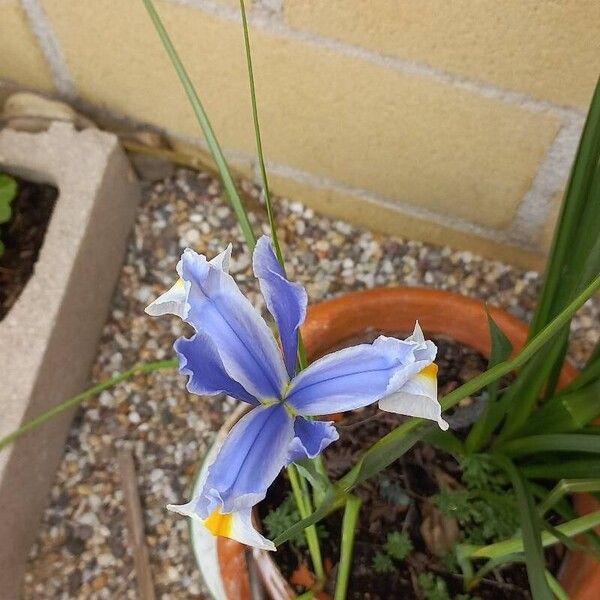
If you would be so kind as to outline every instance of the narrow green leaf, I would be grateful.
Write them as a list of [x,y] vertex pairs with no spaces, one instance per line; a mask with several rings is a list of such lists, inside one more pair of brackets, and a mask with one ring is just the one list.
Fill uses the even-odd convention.
[[589,478],[585,479],[563,479],[549,492],[545,491],[544,498],[539,506],[540,518],[557,503],[568,494],[577,493],[600,491],[600,479],[594,479]]
[[237,218],[250,251],[255,247],[256,238],[227,163],[202,103],[186,70],[151,0],[142,0],[153,23],[163,45],[170,59],[181,82],[203,133],[219,172],[226,192]]
[[350,492],[355,486],[377,474],[391,464],[411,448],[425,435],[433,429],[431,425],[418,429],[424,421],[414,419],[404,423],[376,442],[362,457],[351,470],[338,481],[338,485],[346,492]]
[[[567,305],[588,282],[600,272],[600,204],[597,200],[600,194],[600,80],[594,94],[572,171],[555,235],[544,283],[530,330],[530,338],[543,329],[545,325]],[[553,394],[566,353],[569,331],[568,322],[562,333],[519,374],[505,397],[507,405],[507,418],[501,436],[502,440],[509,437],[528,420],[544,387],[548,397]]]
[[567,433],[563,434],[552,434],[531,436],[514,439],[498,447],[497,450],[507,457],[521,457],[529,455],[534,455],[541,452],[575,452],[600,454],[600,441],[597,436],[572,433]]
[[436,427],[422,436],[422,440],[444,451],[457,457],[465,454],[465,449],[462,441],[450,430],[444,431]]
[[556,460],[547,463],[529,464],[518,467],[522,474],[527,477],[533,479],[546,479],[555,481],[560,479],[577,478],[596,478],[600,477],[600,459],[592,458],[582,458],[578,459]]
[[337,489],[331,487],[327,493],[321,504],[314,512],[291,527],[272,541],[277,546],[278,546],[301,533],[305,529],[316,523],[344,505],[346,498],[346,494],[341,492]]
[[527,488],[521,475],[509,460],[503,459],[498,462],[507,473],[512,482],[519,507],[519,512],[523,541],[523,549],[525,556],[526,567],[533,600],[554,600],[544,575],[545,567],[545,560],[542,545],[539,518],[533,499]]
[[579,228],[586,203],[593,199],[588,196],[594,174],[598,164],[598,157],[600,150],[600,80],[595,90],[570,176],[553,242],[544,283],[530,330],[531,338],[552,319],[552,311],[556,310],[555,299],[559,288],[571,287],[570,282],[574,272],[569,263],[569,258],[572,254],[575,239],[580,233]]
[[576,391],[589,384],[595,382],[600,381],[600,341],[599,341],[584,368],[571,384],[570,384],[562,391],[565,392]]
[[174,368],[177,366],[177,359],[169,359],[167,360],[139,364],[130,369],[119,374],[110,379],[104,381],[69,399],[62,402],[27,422],[17,429],[0,440],[0,451],[28,432],[33,430],[55,417],[73,408],[89,398],[121,382],[131,378],[139,374],[148,373],[163,369]]
[[546,580],[550,589],[556,598],[558,600],[569,600],[569,596],[564,589],[552,574],[547,570],[545,570],[545,574]]
[[[497,403],[500,380],[496,380],[487,385],[487,404],[483,413],[473,426],[465,441],[465,447],[468,453],[476,453],[485,445],[504,416],[504,405]],[[490,359],[488,365],[488,369],[501,363],[509,358],[513,349],[512,343],[495,322],[488,310],[487,312],[488,324],[490,333],[491,345]]]
[[568,393],[564,393],[549,400],[536,411],[532,418],[516,431],[515,436],[522,437],[542,433],[557,433],[573,431],[579,431],[586,425],[600,415],[600,379],[592,383]]
[[[485,546],[479,546],[460,544],[461,558],[477,559],[484,558],[495,559],[504,556],[518,554],[524,551],[524,541],[522,537],[515,537]],[[561,534],[571,538],[592,530],[600,525],[600,511],[596,511],[570,520],[555,527]],[[560,541],[554,535],[546,531],[541,534],[542,547],[548,547],[556,544]]]
[[249,30],[244,2],[244,0],[240,0],[240,9],[241,13],[244,37],[244,43],[249,81],[253,120],[259,167],[260,171],[265,202],[274,249],[277,257],[282,266],[284,266],[284,262],[277,234],[276,223],[269,186],[263,151],[259,120],[253,66],[249,35]]
[[325,494],[331,486],[330,480],[319,470],[315,461],[307,459],[303,459],[294,463],[300,474],[309,481],[312,487],[318,490],[321,494]]

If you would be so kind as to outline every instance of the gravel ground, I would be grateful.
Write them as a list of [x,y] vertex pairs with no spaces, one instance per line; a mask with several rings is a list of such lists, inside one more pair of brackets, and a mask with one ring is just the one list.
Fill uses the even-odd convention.
[[[171,370],[133,379],[87,402],[74,420],[38,536],[30,555],[24,590],[24,599],[122,599],[137,598],[131,556],[127,547],[123,500],[115,459],[115,447],[126,443],[134,451],[154,580],[158,598],[207,598],[191,553],[186,520],[165,511],[165,504],[185,499],[194,471],[232,405],[222,397],[207,399],[190,396],[184,389],[184,378]],[[173,282],[176,262],[184,246],[212,256],[231,240],[235,244],[231,272],[252,301],[263,308],[251,272],[251,263],[231,209],[221,197],[219,185],[206,175],[180,169],[169,179],[147,186],[93,370],[93,381],[100,381],[140,361],[149,361],[172,357],[172,342],[187,331],[177,318],[147,318],[142,309]],[[351,290],[394,285],[427,285],[485,299],[524,319],[530,315],[539,281],[538,275],[464,252],[376,234],[343,222],[321,217],[299,203],[282,199],[277,203],[281,235],[291,276],[306,286],[312,303]],[[589,302],[576,320],[573,355],[581,361],[597,338],[600,302]],[[262,216],[252,215],[257,228],[267,232]],[[257,191],[249,185],[246,191],[256,199]]]

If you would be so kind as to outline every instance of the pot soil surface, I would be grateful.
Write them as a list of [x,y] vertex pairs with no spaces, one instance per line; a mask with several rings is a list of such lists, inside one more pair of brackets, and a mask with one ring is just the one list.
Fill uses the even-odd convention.
[[[455,542],[468,537],[488,534],[482,526],[460,524],[448,511],[448,501],[444,502],[444,492],[465,490],[461,465],[450,455],[424,442],[419,444],[375,478],[360,486],[356,491],[363,502],[355,544],[348,598],[352,600],[388,600],[400,598],[414,598],[426,600],[472,599],[493,600],[517,600],[530,598],[525,567],[519,564],[509,565],[489,573],[469,595],[464,595],[460,571],[450,550]],[[349,413],[338,424],[341,439],[324,453],[327,469],[333,477],[338,477],[350,469],[365,450],[403,421],[403,417],[370,407]],[[485,370],[487,362],[483,356],[448,339],[437,338],[440,394],[445,394]],[[285,543],[273,557],[285,576],[299,593],[310,587],[312,578],[310,556],[301,537],[299,543]],[[258,508],[267,533],[273,535],[272,527],[284,529],[292,523],[290,513],[294,511],[286,478],[282,474]],[[337,512],[318,525],[326,568],[329,572],[329,580],[325,591],[332,594],[335,580],[335,564],[338,559],[342,512]],[[481,408],[479,398],[466,398],[451,417],[451,427],[457,435],[464,438]],[[556,575],[564,550],[559,547],[546,551],[547,567]],[[346,341],[345,346],[374,339],[374,334]],[[516,511],[508,504],[508,516],[517,519]],[[394,558],[393,553],[406,556],[401,560]],[[470,498],[468,506],[477,506]],[[405,547],[408,538],[412,547]],[[495,524],[501,526],[502,519]]]
[[11,220],[0,226],[0,238],[4,243],[6,249],[0,257],[0,321],[5,317],[18,298],[32,274],[37,260],[58,194],[57,189],[49,185],[34,183],[17,178],[18,192],[11,205],[12,213]]

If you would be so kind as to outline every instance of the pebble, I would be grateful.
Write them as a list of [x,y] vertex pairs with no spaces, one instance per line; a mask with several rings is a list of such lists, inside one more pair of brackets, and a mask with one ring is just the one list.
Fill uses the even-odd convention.
[[[138,597],[127,535],[123,495],[115,460],[115,447],[125,444],[133,449],[156,596],[161,599],[208,599],[190,548],[189,532],[186,520],[165,510],[166,503],[186,501],[197,465],[215,439],[215,433],[236,404],[223,397],[198,398],[185,391],[185,378],[175,370],[165,370],[133,378],[87,401],[73,421],[35,544],[30,553],[23,593],[24,600],[56,598],[133,600]],[[206,174],[176,168],[172,176],[144,187],[143,197],[108,320],[105,325],[90,384],[101,381],[140,361],[152,361],[173,356],[172,345],[177,337],[191,333],[177,318],[148,318],[143,311],[146,304],[173,283],[181,249],[187,245],[212,256],[233,242],[232,272],[249,300],[264,309],[234,213],[222,197],[220,185]],[[374,233],[348,223],[319,216],[302,204],[281,198],[276,203],[280,239],[293,277],[306,287],[312,303],[348,292],[377,286],[418,285],[451,290],[488,301],[525,320],[531,317],[540,281],[538,274],[482,258],[472,253]],[[580,365],[597,341],[600,301],[590,301],[573,322],[572,358]],[[250,213],[256,231],[268,231],[264,214]],[[261,201],[256,186],[244,181],[243,188],[257,206]]]

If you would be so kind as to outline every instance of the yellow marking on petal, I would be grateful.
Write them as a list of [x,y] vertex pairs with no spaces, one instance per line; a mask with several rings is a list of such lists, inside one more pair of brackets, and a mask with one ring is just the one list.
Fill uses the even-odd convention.
[[217,509],[206,519],[204,520],[204,524],[211,533],[216,536],[230,537],[233,529],[233,513],[223,514]]
[[435,379],[437,376],[438,370],[438,366],[434,363],[432,363],[426,367],[419,372],[418,374],[431,379]]
[[185,283],[183,279],[180,276],[173,286],[173,288],[178,289],[182,289],[185,287]]

